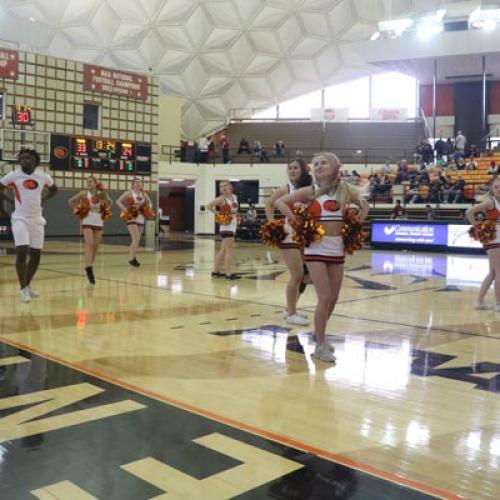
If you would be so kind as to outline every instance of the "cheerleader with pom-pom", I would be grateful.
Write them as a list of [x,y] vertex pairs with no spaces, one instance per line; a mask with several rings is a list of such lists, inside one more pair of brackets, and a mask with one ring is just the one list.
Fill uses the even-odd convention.
[[104,224],[111,216],[111,211],[112,201],[103,185],[93,176],[87,177],[87,190],[80,192],[71,198],[68,202],[75,215],[80,218],[85,248],[84,252],[85,268],[86,275],[88,280],[91,284],[95,284],[95,278],[93,268],[93,264],[102,239]]
[[344,225],[344,212],[348,205],[354,205],[360,208],[356,220],[362,224],[367,216],[369,209],[368,203],[362,198],[360,190],[339,179],[340,161],[334,153],[321,153],[312,158],[313,173],[316,184],[300,189],[281,198],[276,204],[277,208],[289,219],[292,226],[301,223],[289,205],[297,202],[310,203],[309,211],[322,228],[311,226],[310,237],[304,252],[304,258],[317,294],[317,304],[314,317],[314,330],[316,345],[313,355],[323,361],[335,362],[334,348],[325,341],[326,325],[335,307],[339,294],[343,277],[344,251],[343,231]]
[[287,172],[289,179],[288,184],[276,190],[269,198],[265,207],[267,222],[261,231],[262,232],[269,228],[268,239],[273,235],[277,235],[281,241],[274,242],[280,249],[285,263],[289,271],[290,275],[286,290],[286,309],[283,314],[284,318],[289,324],[298,325],[307,325],[309,322],[307,318],[298,314],[296,309],[299,296],[305,287],[304,276],[303,247],[297,242],[292,239],[293,230],[286,218],[284,222],[274,220],[274,208],[277,201],[282,197],[312,184],[312,178],[309,173],[306,162],[302,159],[295,159],[288,165]]
[[[129,249],[129,265],[139,268],[140,264],[136,257],[145,223],[145,219],[155,217],[151,210],[152,204],[151,200],[147,194],[143,190],[141,181],[138,177],[133,179],[131,189],[123,193],[117,200],[117,204],[121,211],[120,217],[126,224],[131,237],[131,243]],[[152,217],[149,216],[151,211]]]
[[[500,280],[496,278],[500,275],[500,177],[496,176],[492,180],[489,193],[483,199],[480,203],[468,209],[466,213],[466,217],[473,226],[471,229],[471,236],[482,243],[489,259],[490,271],[483,281],[477,301],[475,305],[475,309],[486,309],[490,308],[484,303],[484,298],[493,280],[494,284],[496,303],[495,310],[500,313]],[[482,221],[476,221],[476,214],[482,212],[486,213],[486,220]]]
[[[211,276],[215,278],[220,277],[224,277],[229,280],[239,279],[240,276],[232,272],[232,261],[235,242],[236,231],[239,220],[238,210],[239,208],[238,199],[234,192],[233,185],[228,181],[224,181],[220,183],[220,189],[221,195],[212,201],[207,205],[207,209],[215,214],[216,222],[220,224],[220,229],[219,233],[222,238],[221,247],[215,258],[214,269]],[[220,271],[224,267],[224,273]]]

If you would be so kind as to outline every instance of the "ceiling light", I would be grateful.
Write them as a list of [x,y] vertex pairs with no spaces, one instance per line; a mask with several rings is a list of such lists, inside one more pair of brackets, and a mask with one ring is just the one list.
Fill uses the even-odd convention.
[[176,182],[183,182],[185,179],[178,178],[174,178],[173,181]]
[[30,16],[29,19],[31,22],[36,22],[35,18],[32,16]]
[[401,19],[395,19],[386,21],[382,21],[378,23],[378,32],[393,32],[399,36],[405,31],[412,27],[414,25],[414,21],[409,18],[405,18]]
[[493,31],[497,27],[500,22],[500,9],[491,9],[483,10],[479,7],[471,13],[469,17],[469,25],[475,28],[482,29],[489,31]]
[[420,18],[417,22],[417,34],[420,39],[426,40],[434,35],[444,31],[444,27],[443,20],[445,14],[445,10],[439,10],[436,14],[427,16]]
[[378,31],[377,31],[375,32],[374,32],[370,38],[371,41],[374,41],[379,39],[381,35],[382,34]]

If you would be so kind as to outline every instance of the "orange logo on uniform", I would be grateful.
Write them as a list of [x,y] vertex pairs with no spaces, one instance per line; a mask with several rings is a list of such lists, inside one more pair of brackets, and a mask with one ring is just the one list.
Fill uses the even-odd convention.
[[488,220],[494,221],[500,218],[500,214],[498,210],[494,209],[490,209],[492,210],[487,210],[487,216]]
[[68,157],[69,153],[68,149],[62,146],[58,146],[54,148],[53,152],[54,156],[58,159],[64,159]]
[[30,179],[26,179],[23,183],[23,187],[29,190],[34,190],[38,188],[39,184],[34,180]]
[[324,209],[328,211],[334,212],[337,211],[337,207],[338,208],[336,200],[326,200],[323,204]]
[[223,213],[229,213],[231,212],[231,208],[229,204],[226,204],[220,207],[220,212]]

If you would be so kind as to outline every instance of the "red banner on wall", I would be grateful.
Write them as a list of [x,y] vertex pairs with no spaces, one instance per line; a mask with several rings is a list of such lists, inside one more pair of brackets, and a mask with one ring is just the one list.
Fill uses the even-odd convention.
[[147,77],[137,74],[120,71],[103,67],[84,64],[84,90],[101,93],[111,94],[133,99],[146,100],[148,95],[148,88]]
[[15,81],[18,77],[18,51],[8,49],[0,48],[0,78],[14,79]]

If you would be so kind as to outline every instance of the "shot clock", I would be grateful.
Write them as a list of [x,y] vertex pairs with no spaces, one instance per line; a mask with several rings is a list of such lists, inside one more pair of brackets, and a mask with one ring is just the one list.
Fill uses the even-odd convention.
[[14,126],[18,125],[23,126],[28,125],[32,125],[32,111],[30,106],[17,104],[13,106],[12,115],[12,123]]
[[151,175],[151,144],[138,143],[134,141],[121,141],[111,139],[51,134],[51,169],[56,170],[67,170],[131,174],[135,173],[146,175]]

